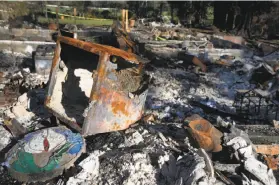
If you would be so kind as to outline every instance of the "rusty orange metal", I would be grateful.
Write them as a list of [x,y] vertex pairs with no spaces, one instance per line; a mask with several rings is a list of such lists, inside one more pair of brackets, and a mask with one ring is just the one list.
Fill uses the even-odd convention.
[[223,135],[220,131],[215,128],[210,122],[202,118],[198,115],[194,115],[188,118],[187,117],[188,124],[191,129],[192,134],[193,136],[199,144],[201,148],[205,149],[208,152],[218,152],[222,150],[221,142],[221,138]]
[[82,41],[77,39],[61,36],[58,37],[58,42],[62,42],[66,44],[71,45],[75,47],[79,48],[92,53],[100,55],[98,54],[101,52],[109,54],[107,55],[112,55],[121,57],[126,60],[132,63],[139,64],[141,60],[142,59],[138,56],[132,53],[127,52],[120,49],[109,46],[98,44],[87,42]]
[[145,116],[144,115],[143,120],[145,122],[151,122],[155,121],[155,116],[153,114],[149,114]]
[[257,153],[259,153],[269,155],[279,155],[279,145],[254,145]]
[[[56,49],[52,64],[49,83],[48,94],[45,101],[45,106],[60,120],[80,132],[85,136],[125,129],[141,118],[147,93],[148,84],[147,77],[142,72],[144,64],[142,58],[134,54],[109,46],[91,43],[63,36],[58,36]],[[128,81],[134,84],[132,77],[136,76],[139,77],[141,83],[135,92],[123,86],[120,82],[124,76],[118,75],[121,70],[125,71],[129,75],[125,77]],[[75,76],[75,69],[81,69],[92,73],[89,78],[92,78],[92,85],[87,85],[82,87],[78,85],[82,83],[82,77]],[[119,58],[115,61],[110,62],[111,56]],[[127,65],[128,62],[130,67],[118,67],[122,64]],[[75,112],[75,107],[82,107]],[[133,99],[129,94],[133,93]],[[89,80],[87,76],[86,81]]]
[[279,156],[276,157],[269,155],[264,157],[269,168],[273,170],[278,170],[279,166]]

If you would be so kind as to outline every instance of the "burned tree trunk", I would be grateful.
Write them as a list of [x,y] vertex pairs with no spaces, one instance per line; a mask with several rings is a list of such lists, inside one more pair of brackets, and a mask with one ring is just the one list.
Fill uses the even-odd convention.
[[170,7],[171,15],[171,21],[174,22],[174,4],[171,3]]
[[214,2],[214,26],[217,26],[215,27],[222,29],[220,30],[224,30],[226,25],[226,19],[227,9],[225,8],[227,3],[228,2],[223,2],[217,1],[219,2]]
[[231,8],[228,12],[227,20],[226,25],[226,27],[228,31],[233,29],[234,17],[234,10]]
[[237,24],[236,30],[238,35],[246,36],[251,37],[250,30],[251,25],[250,25],[252,18],[252,12],[251,8],[252,2],[239,2],[240,12],[240,21],[238,26]]

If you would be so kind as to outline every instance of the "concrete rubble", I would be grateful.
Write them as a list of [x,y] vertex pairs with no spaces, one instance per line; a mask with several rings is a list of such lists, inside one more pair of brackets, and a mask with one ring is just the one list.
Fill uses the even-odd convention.
[[[218,185],[222,184],[267,185],[273,185],[279,182],[279,178],[276,174],[279,164],[278,153],[271,149],[258,149],[259,145],[278,146],[279,138],[279,129],[278,116],[273,113],[279,109],[277,94],[279,98],[278,66],[279,56],[278,50],[265,56],[257,55],[253,49],[246,46],[245,40],[239,37],[214,35],[207,33],[195,33],[191,30],[181,31],[180,25],[172,25],[167,19],[164,24],[144,20],[139,29],[131,30],[131,36],[138,45],[144,44],[143,50],[138,54],[150,60],[145,66],[145,74],[151,78],[142,118],[125,130],[103,133],[85,137],[86,151],[77,161],[73,161],[63,174],[51,179],[45,179],[44,183],[66,185],[90,184],[159,185],[171,184],[180,185]],[[48,93],[50,60],[53,55],[53,51],[48,51],[49,55],[45,59],[43,69],[36,67],[31,54],[0,50],[0,66],[1,96],[11,97],[1,99],[0,151],[5,154],[13,143],[27,134],[41,129],[64,124],[62,120],[58,120],[44,105]],[[79,68],[74,70],[66,67],[64,63],[60,62],[60,70],[56,78],[62,82],[57,85],[65,83],[67,70],[73,70],[74,78],[79,80],[70,80],[70,84],[78,83],[79,89],[73,89],[68,92],[71,96],[81,89],[88,98],[92,95],[89,89],[93,84],[91,77],[97,75],[86,69]],[[187,52],[203,60],[207,68],[207,72],[203,72],[196,66],[188,65],[180,55]],[[18,183],[10,178],[5,166],[0,172],[4,183],[9,184]],[[69,102],[74,107],[71,111],[84,119],[86,110],[79,111],[79,104],[74,101]],[[243,98],[253,97],[247,105]],[[266,80],[254,78],[259,75],[267,77]],[[160,41],[155,39],[154,35],[165,39]],[[61,96],[56,98],[63,98],[62,86],[59,92]],[[135,95],[130,92],[129,97],[133,99]],[[144,34],[144,30],[153,36]],[[238,101],[242,100],[243,104],[239,105]],[[264,100],[254,99],[255,96]],[[79,79],[84,79],[84,85]],[[164,27],[165,31],[160,28]]]

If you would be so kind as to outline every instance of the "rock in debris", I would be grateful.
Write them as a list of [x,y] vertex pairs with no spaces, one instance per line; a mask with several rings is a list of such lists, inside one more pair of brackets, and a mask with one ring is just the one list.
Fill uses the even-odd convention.
[[13,128],[17,128],[16,130],[12,130],[13,133],[17,136],[18,136],[17,131],[20,130],[20,133],[26,133],[31,130],[31,129],[34,125],[35,122],[32,121],[35,116],[36,115],[32,112],[27,111],[25,107],[22,105],[17,105],[13,107],[12,108],[12,112],[15,116],[16,117],[12,119],[11,124],[13,124]]
[[0,126],[0,150],[1,150],[7,146],[11,141],[11,139],[12,135],[1,125]]

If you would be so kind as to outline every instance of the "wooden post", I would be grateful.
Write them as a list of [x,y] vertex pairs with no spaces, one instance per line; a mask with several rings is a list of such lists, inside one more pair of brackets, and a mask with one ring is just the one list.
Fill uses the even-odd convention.
[[129,28],[128,27],[128,10],[125,10],[125,29],[127,32]]
[[74,8],[74,13],[73,11],[74,17],[74,24],[76,24],[76,8]]

